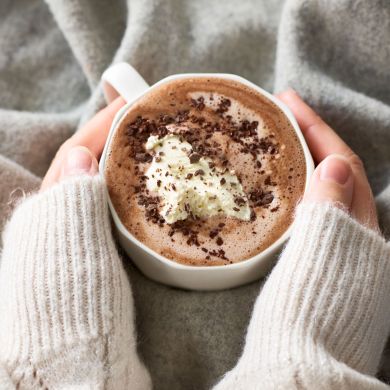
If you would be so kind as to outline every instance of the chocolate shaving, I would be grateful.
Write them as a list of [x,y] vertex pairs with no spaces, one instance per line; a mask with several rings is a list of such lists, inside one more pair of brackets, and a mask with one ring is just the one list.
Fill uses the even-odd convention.
[[[215,121],[210,120],[209,108],[205,111],[205,101],[203,97],[190,100],[191,111],[181,109],[172,114],[162,114],[154,119],[139,116],[125,128],[129,144],[129,157],[134,159],[136,163],[134,169],[135,175],[139,178],[139,182],[134,188],[138,203],[144,207],[147,220],[162,226],[167,222],[159,215],[160,199],[150,195],[146,185],[147,176],[143,175],[144,169],[141,164],[152,162],[153,155],[145,151],[145,144],[150,135],[155,135],[160,139],[170,133],[170,125],[175,123],[180,125],[177,131],[181,139],[190,143],[193,150],[188,156],[192,164],[199,162],[201,156],[206,156],[210,159],[209,166],[215,173],[216,167],[225,171],[229,169],[229,162],[225,154],[227,149],[220,144],[214,136],[220,133],[225,136],[229,137],[228,148],[230,143],[236,143],[240,152],[249,155],[256,167],[260,170],[262,166],[260,159],[263,154],[275,155],[279,150],[279,145],[272,135],[262,138],[258,136],[258,122],[245,120],[235,121],[228,113],[231,103],[230,99],[221,98],[214,112],[220,117]],[[169,236],[173,236],[177,232],[181,232],[187,239],[187,244],[199,246],[198,233],[199,227],[203,222],[191,214],[190,206],[186,203],[185,208],[189,217],[184,221],[178,221],[170,225]],[[273,191],[265,191],[261,189],[255,189],[248,192],[248,201],[251,208],[250,217],[252,221],[257,218],[253,207],[267,207],[274,199]],[[222,223],[208,233],[211,238],[217,237],[217,244],[222,246],[223,240],[218,234],[225,225]],[[206,258],[212,256],[227,260],[223,250],[205,252],[209,254]],[[234,207],[235,212],[246,203],[246,198],[237,195],[234,200],[238,207]],[[199,176],[206,174],[201,168],[194,173],[187,174],[186,179],[190,180],[194,175]],[[267,186],[275,185],[268,175],[263,183]],[[156,162],[160,162],[164,152],[159,152],[154,157]],[[221,185],[226,185],[226,180],[223,176],[220,180]],[[162,180],[157,180],[157,187],[162,186]],[[279,206],[271,208],[272,213],[277,210]],[[235,187],[237,183],[231,182],[231,186]],[[171,189],[175,190],[175,186],[171,184]],[[259,172],[264,175],[264,170]]]
[[189,111],[187,110],[182,110],[184,111],[179,111],[176,117],[175,118],[175,122],[178,123],[182,123],[188,120],[189,116]]
[[236,197],[235,196],[234,202],[239,206],[245,205],[246,202],[244,198],[240,196]]
[[195,171],[194,175],[196,176],[200,175],[201,176],[205,174],[204,170],[203,169],[199,169]]
[[199,111],[202,111],[205,107],[204,100],[204,96],[203,98],[202,96],[197,99],[191,99],[191,106],[195,108]]
[[214,229],[209,232],[209,237],[212,239],[216,237],[219,233],[219,230],[218,229]]
[[196,153],[191,153],[189,156],[190,163],[192,164],[196,163],[200,160],[201,156],[200,154],[195,152]]
[[224,250],[222,249],[218,249],[220,250],[210,250],[209,253],[212,256],[220,258],[224,260],[228,260],[228,258],[227,258]]
[[218,105],[218,107],[216,111],[216,113],[221,115],[228,111],[230,106],[231,106],[231,102],[230,100],[226,98],[222,98]]
[[272,193],[267,193],[265,194],[264,195],[262,200],[262,204],[265,205],[271,203],[273,201],[274,197]]
[[187,245],[191,245],[200,246],[200,244],[198,238],[198,231],[195,230],[191,228],[191,220],[179,220],[181,221],[177,221],[171,225],[170,226],[170,233],[168,233],[172,236],[177,232],[181,232],[184,236],[188,237],[186,241]]
[[269,191],[265,192],[260,189],[258,189],[251,191],[248,195],[248,197],[251,203],[254,207],[263,206],[267,205],[273,201],[274,197],[271,191]]
[[250,220],[252,221],[256,220],[257,217],[255,212],[252,208],[250,215]]

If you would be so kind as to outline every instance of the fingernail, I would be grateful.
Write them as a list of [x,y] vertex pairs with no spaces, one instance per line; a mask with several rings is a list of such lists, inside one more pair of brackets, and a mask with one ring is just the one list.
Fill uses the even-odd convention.
[[320,180],[325,181],[332,181],[337,183],[343,185],[347,182],[352,172],[350,166],[346,160],[341,157],[335,156],[329,156],[321,163]]
[[93,160],[92,156],[88,149],[83,147],[73,147],[68,153],[63,170],[64,175],[74,175],[88,173],[91,169],[92,164]]

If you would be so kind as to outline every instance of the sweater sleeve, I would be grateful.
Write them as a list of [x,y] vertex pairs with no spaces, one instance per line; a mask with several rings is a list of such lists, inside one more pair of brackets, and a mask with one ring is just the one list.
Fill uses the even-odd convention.
[[43,193],[30,197],[17,208],[7,226],[3,238],[3,249],[0,272],[0,366],[0,378],[6,382],[5,371],[16,388],[41,389],[74,388],[103,389],[136,389],[143,390],[151,388],[150,377],[137,355],[133,302],[129,282],[112,238],[104,185],[100,178],[78,177],[62,183]]
[[236,366],[224,376],[214,390],[266,389],[335,389],[339,390],[372,389],[389,389],[387,385],[374,378],[389,330],[390,316],[388,305],[390,294],[390,246],[379,235],[359,224],[338,208],[328,204],[305,204],[298,207],[291,237],[277,264],[265,284],[256,302],[246,337],[244,351]]
[[16,389],[14,383],[12,383],[10,376],[9,376],[7,371],[2,367],[1,362],[0,364],[0,389],[3,390],[14,390]]

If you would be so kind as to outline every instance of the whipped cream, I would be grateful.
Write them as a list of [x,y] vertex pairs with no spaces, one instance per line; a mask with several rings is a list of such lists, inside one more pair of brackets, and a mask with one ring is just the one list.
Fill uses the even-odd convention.
[[193,153],[193,149],[190,143],[182,140],[176,134],[169,134],[160,139],[156,136],[150,136],[147,141],[146,150],[154,150],[155,154],[152,162],[146,173],[148,190],[157,194],[163,203],[159,213],[169,225],[179,220],[183,220],[190,216],[203,218],[218,215],[223,215],[249,221],[251,213],[247,197],[234,171],[225,170],[215,167],[211,160]]

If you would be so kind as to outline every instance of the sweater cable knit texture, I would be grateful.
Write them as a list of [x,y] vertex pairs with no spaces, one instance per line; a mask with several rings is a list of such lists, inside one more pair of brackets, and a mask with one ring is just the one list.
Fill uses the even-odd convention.
[[[129,283],[112,239],[103,181],[99,178],[85,177],[66,181],[43,193],[31,197],[17,208],[5,231],[0,277],[0,378],[1,388],[38,389],[76,388],[101,389],[150,389],[152,385],[149,375],[137,355],[133,303]],[[390,293],[390,248],[383,238],[353,220],[343,211],[329,204],[307,204],[298,206],[291,238],[256,302],[247,334],[244,351],[236,366],[221,379],[214,390],[275,389],[385,389],[386,385],[374,378],[390,323],[390,312],[386,309]]]
[[133,304],[129,283],[111,236],[110,225],[104,192],[100,180],[86,178],[59,185],[48,191],[30,198],[17,209],[4,235],[4,249],[0,277],[0,311],[2,315],[0,322],[0,359],[10,373],[13,381],[27,390],[37,384],[52,389],[63,383],[69,386],[87,384],[92,388],[125,388],[144,389],[149,377],[137,357],[133,319]]
[[381,237],[353,220],[343,211],[329,204],[301,204],[298,208],[292,236],[257,300],[247,334],[244,352],[236,367],[224,377],[217,389],[359,389],[380,389],[389,387],[372,377],[377,371],[381,354],[384,347],[384,337],[389,333],[390,313],[386,308],[390,293],[390,265],[389,260],[390,248]]

